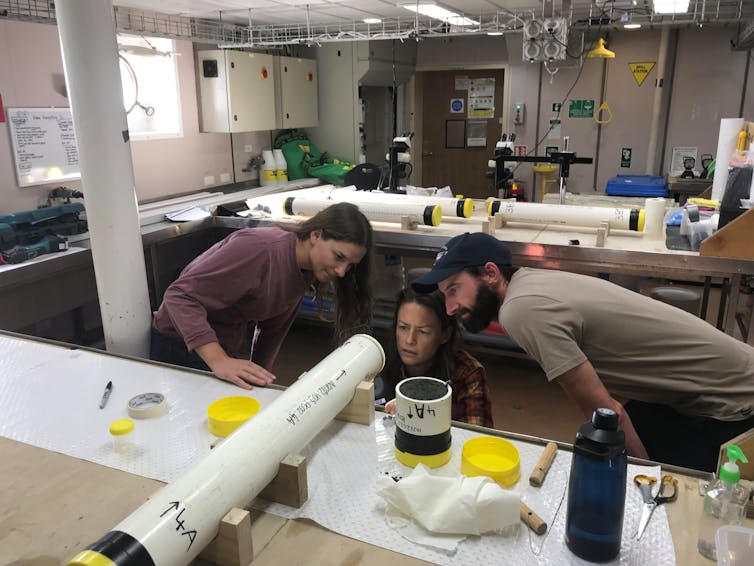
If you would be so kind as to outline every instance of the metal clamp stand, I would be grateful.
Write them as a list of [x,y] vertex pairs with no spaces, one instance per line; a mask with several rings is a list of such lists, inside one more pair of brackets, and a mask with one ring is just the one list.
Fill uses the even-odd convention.
[[492,155],[495,162],[496,179],[500,170],[505,171],[504,164],[505,161],[523,162],[533,162],[540,163],[544,162],[558,164],[559,166],[559,188],[560,194],[559,203],[564,205],[567,181],[570,171],[570,164],[590,164],[594,161],[591,157],[587,158],[577,157],[575,153],[567,150],[567,142],[565,151],[559,152],[554,152],[547,156],[519,156],[499,154]]

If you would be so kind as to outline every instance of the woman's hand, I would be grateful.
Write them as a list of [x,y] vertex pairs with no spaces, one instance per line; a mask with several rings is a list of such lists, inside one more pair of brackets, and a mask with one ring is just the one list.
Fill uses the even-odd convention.
[[218,343],[209,343],[196,349],[197,354],[205,361],[215,375],[221,379],[234,384],[244,389],[252,390],[251,384],[263,386],[270,385],[277,377],[264,368],[248,360],[229,357]]
[[388,402],[387,402],[384,408],[385,413],[387,413],[393,415],[396,413],[396,400],[394,399]]

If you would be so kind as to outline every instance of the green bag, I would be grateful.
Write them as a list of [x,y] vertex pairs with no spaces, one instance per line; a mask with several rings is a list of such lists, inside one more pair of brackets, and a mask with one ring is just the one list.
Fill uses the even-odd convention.
[[343,184],[346,175],[356,165],[349,161],[333,158],[326,152],[321,151],[302,133],[295,130],[286,130],[277,136],[274,147],[282,150],[287,163],[288,173],[288,180],[294,180],[309,177],[315,177],[331,184]]

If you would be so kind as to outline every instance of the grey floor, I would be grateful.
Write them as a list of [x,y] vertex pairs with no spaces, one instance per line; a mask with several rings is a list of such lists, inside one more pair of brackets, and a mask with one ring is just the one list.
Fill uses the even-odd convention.
[[[495,428],[544,438],[572,443],[577,429],[585,419],[577,408],[557,385],[548,383],[539,366],[527,359],[512,357],[487,349],[468,348],[486,368],[491,391],[493,415]],[[273,370],[277,377],[277,383],[284,386],[293,383],[299,375],[315,365],[332,350],[331,332],[328,327],[304,322],[295,324],[285,341]]]

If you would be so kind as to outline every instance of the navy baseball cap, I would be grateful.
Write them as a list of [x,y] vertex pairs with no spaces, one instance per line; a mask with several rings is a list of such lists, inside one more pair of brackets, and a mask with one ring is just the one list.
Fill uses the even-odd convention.
[[430,293],[437,289],[438,283],[468,267],[478,267],[490,262],[503,266],[511,266],[511,256],[509,248],[499,240],[483,232],[466,233],[451,238],[438,253],[432,268],[429,272],[416,279],[412,284],[413,289],[420,293]]

